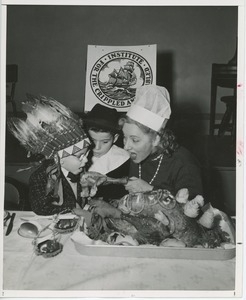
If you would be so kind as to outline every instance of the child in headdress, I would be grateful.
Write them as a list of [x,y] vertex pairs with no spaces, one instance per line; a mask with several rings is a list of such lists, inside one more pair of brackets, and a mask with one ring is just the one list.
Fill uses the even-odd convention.
[[30,176],[29,186],[30,190],[29,195],[29,199],[32,210],[39,215],[49,215],[68,212],[77,207],[82,208],[86,205],[85,200],[81,198],[81,186],[79,182],[80,175],[87,161],[87,156],[90,144],[90,141],[82,127],[81,121],[66,107],[57,101],[51,98],[29,96],[29,100],[24,103],[23,109],[27,116],[26,120],[16,119],[12,119],[9,123],[9,129],[30,154],[42,154],[44,158],[43,162],[34,173]]
[[[92,143],[92,163],[88,170],[92,172],[97,172],[112,178],[121,178],[129,175],[130,156],[127,151],[115,144],[120,136],[120,129],[118,123],[119,116],[116,109],[110,108],[100,104],[96,104],[88,114],[85,119],[85,125]],[[97,192],[96,197],[100,197],[107,201],[111,199],[119,199],[127,193],[123,185],[101,185],[97,187]]]

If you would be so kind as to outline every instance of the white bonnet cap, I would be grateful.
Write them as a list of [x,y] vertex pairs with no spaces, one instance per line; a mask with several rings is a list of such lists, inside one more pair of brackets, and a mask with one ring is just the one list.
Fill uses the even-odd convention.
[[139,87],[136,91],[136,97],[133,103],[127,112],[127,116],[136,121],[158,132],[162,126],[165,119],[169,119],[171,113],[170,102],[170,98],[169,93],[165,87],[154,85],[146,85]]

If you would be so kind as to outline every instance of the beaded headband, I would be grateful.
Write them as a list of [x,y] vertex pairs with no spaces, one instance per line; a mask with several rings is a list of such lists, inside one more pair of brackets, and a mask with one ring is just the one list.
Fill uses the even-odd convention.
[[73,155],[85,148],[89,147],[90,143],[89,139],[87,138],[77,143],[62,150],[58,151],[58,155],[62,158],[69,157],[67,156]]

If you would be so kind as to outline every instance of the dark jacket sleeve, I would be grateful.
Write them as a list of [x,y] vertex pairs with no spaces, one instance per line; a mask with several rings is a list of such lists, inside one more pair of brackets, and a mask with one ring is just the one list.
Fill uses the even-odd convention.
[[32,174],[29,181],[29,199],[31,207],[34,212],[39,215],[50,215],[58,213],[63,212],[66,210],[70,210],[73,206],[73,202],[71,201],[63,201],[63,204],[59,206],[59,205],[52,204],[52,202],[56,203],[58,199],[53,196],[52,193],[46,195],[46,186],[47,182],[46,167],[47,166],[43,165]]
[[202,182],[201,171],[198,165],[194,162],[188,162],[185,164],[179,164],[177,168],[176,179],[174,183],[175,193],[176,194],[179,190],[183,188],[187,188],[189,192],[189,198],[190,200],[194,198],[195,196],[199,195],[203,195],[203,189]]

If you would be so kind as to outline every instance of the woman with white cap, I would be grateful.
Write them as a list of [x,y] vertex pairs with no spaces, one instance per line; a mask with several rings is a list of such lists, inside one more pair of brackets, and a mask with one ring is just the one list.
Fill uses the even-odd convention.
[[169,93],[166,88],[154,85],[146,85],[137,89],[136,94],[136,98],[123,120],[124,148],[130,153],[131,161],[129,180],[125,187],[130,193],[150,191],[154,189],[166,189],[175,195],[181,188],[188,188],[190,199],[203,193],[201,175],[199,164],[195,158],[188,150],[183,147],[179,146],[172,132],[165,128],[171,113]]

